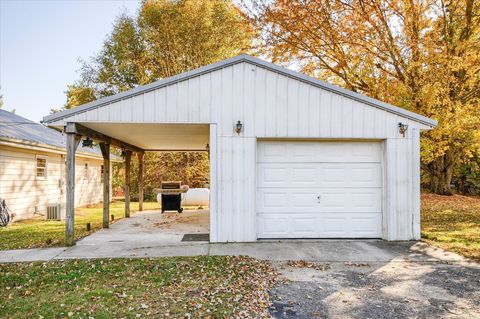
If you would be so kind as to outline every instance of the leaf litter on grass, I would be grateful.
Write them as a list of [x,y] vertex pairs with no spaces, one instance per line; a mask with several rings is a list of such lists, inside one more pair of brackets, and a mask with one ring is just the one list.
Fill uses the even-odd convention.
[[143,318],[147,317],[162,318],[269,318],[268,308],[270,304],[269,290],[277,283],[277,274],[268,262],[245,257],[219,256],[202,256],[198,257],[173,257],[150,259],[119,259],[69,260],[39,263],[0,264],[0,298],[10,301],[0,305],[0,318],[37,318],[41,316],[45,318]]

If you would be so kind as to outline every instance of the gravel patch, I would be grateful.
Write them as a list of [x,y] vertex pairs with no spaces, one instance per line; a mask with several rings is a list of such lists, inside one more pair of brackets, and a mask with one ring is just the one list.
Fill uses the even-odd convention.
[[315,266],[303,267],[290,263],[278,263],[274,266],[281,274],[284,280],[269,292],[272,303],[270,310],[271,317],[284,319],[297,318],[313,319],[322,318],[440,318],[480,318],[480,265],[451,264],[443,262],[417,262],[396,260],[386,263],[357,264],[339,263],[330,263],[328,267]]

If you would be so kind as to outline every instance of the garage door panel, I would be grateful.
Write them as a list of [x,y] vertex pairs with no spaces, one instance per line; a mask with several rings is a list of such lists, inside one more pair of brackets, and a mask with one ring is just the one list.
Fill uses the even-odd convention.
[[286,142],[261,142],[258,147],[257,158],[257,162],[261,163],[265,162],[272,163],[276,162],[283,163],[288,163],[327,162],[350,162],[354,163],[367,162],[381,162],[381,143],[365,143],[343,142],[322,142],[294,141]]
[[316,185],[318,178],[318,168],[314,166],[310,166],[312,167],[297,167],[291,168],[291,171],[287,170],[287,174],[286,177],[288,177],[288,173],[292,174],[291,175],[291,180],[295,183],[299,185]]
[[290,188],[274,189],[267,188],[263,189],[257,189],[257,212],[277,212],[281,213],[286,212],[298,213],[307,212],[349,212],[353,213],[364,212],[380,212],[382,208],[382,192],[381,188],[361,189],[347,189],[343,188],[333,189],[312,189],[308,188],[304,189]]
[[288,167],[283,163],[261,163],[257,165],[257,185],[259,188],[280,187],[323,187],[327,188],[332,187],[380,187],[382,183],[381,170],[381,163],[361,163],[363,164],[350,163],[346,164],[342,163],[288,163]]
[[268,216],[262,216],[262,218],[257,218],[257,226],[259,234],[264,234],[264,238],[281,238],[292,232],[289,228],[290,219],[287,215],[281,216],[272,216],[266,215]]
[[257,234],[259,238],[377,238],[382,236],[382,145],[377,142],[318,142],[283,141],[279,142],[259,142],[257,156]]
[[376,238],[381,237],[382,229],[380,213],[363,213],[358,215],[352,216],[348,213],[312,214],[290,214],[274,214],[258,215],[257,219],[259,230],[259,238]]
[[382,218],[381,213],[374,215],[366,215],[364,214],[352,216],[350,220],[351,224],[351,228],[352,236],[357,237],[382,237]]
[[262,206],[265,207],[265,210],[271,210],[275,211],[279,208],[283,208],[288,206],[288,194],[284,191],[271,192],[267,191],[268,192],[263,192],[260,198],[257,198],[262,201]]

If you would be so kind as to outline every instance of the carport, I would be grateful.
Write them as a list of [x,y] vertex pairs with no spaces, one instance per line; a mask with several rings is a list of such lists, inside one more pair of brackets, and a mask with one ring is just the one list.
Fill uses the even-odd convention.
[[[65,130],[68,141],[67,235],[69,244],[73,242],[74,151],[82,135],[100,141],[106,156],[111,145],[124,149],[127,169],[132,155],[152,150],[210,150],[210,242],[249,242],[261,239],[314,238],[352,239],[357,238],[381,238],[387,240],[411,240],[420,238],[420,132],[432,129],[438,122],[424,116],[318,80],[247,55],[235,57],[48,116],[43,119],[46,124]],[[128,186],[127,190],[126,211],[128,215]],[[104,215],[108,217],[107,200]]]
[[82,139],[90,139],[99,143],[104,160],[103,189],[103,228],[109,228],[109,213],[110,193],[109,189],[110,181],[110,152],[112,147],[116,147],[121,150],[125,160],[125,180],[124,184],[125,196],[125,217],[130,217],[130,181],[132,157],[138,156],[139,211],[143,211],[144,163],[144,153],[150,151],[209,151],[210,137],[210,124],[163,124],[153,123],[145,124],[123,123],[108,123],[68,122],[64,129],[67,140],[67,175],[66,208],[66,245],[74,245],[74,221],[75,171],[75,152]]

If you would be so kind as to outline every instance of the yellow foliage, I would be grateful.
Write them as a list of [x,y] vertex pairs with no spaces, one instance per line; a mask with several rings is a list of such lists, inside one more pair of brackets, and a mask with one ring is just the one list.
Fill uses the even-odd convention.
[[343,1],[262,0],[243,3],[263,39],[264,47],[262,52],[271,56],[275,62],[297,62],[304,72],[350,89],[438,120],[439,124],[436,129],[423,135],[422,144],[422,166],[429,177],[432,190],[439,193],[448,193],[453,167],[479,147],[478,133],[480,126],[479,106],[480,90],[480,3],[474,0],[463,0],[446,2],[439,0],[359,0]]

